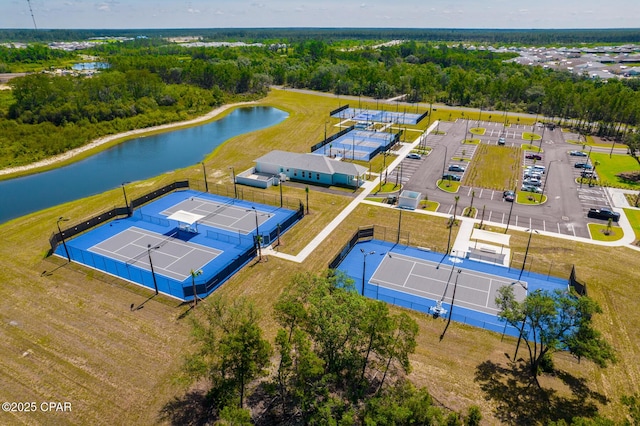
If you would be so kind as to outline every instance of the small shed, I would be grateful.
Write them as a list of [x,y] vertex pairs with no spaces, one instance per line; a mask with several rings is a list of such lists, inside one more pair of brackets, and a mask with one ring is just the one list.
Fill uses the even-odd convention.
[[407,209],[414,210],[418,207],[421,199],[421,193],[413,191],[403,190],[400,195],[398,201],[398,207]]

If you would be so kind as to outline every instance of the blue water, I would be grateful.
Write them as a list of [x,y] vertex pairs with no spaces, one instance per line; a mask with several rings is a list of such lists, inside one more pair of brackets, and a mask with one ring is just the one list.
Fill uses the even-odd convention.
[[271,107],[239,108],[222,119],[199,126],[130,140],[81,161],[50,171],[0,182],[0,223],[43,209],[106,191],[118,187],[123,183],[146,179],[173,170],[190,166],[201,161],[217,147],[230,138],[274,125],[284,120],[289,115],[285,112]]
[[109,64],[104,62],[85,62],[83,63],[77,63],[72,66],[72,69],[77,70],[96,70],[109,68]]

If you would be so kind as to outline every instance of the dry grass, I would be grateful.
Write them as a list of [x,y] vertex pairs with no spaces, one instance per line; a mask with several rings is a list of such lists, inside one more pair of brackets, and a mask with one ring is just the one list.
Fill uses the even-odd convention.
[[[162,296],[146,301],[143,308],[131,313],[130,303],[142,304],[151,293],[78,265],[66,265],[59,259],[43,259],[58,216],[64,215],[75,220],[120,204],[121,190],[116,190],[20,218],[0,226],[4,238],[0,246],[0,316],[2,320],[0,355],[0,398],[4,401],[69,401],[74,405],[71,413],[0,414],[1,424],[158,424],[160,411],[167,402],[184,394],[185,388],[176,381],[183,356],[190,351],[188,307]],[[617,349],[620,363],[603,371],[584,361],[579,364],[565,355],[556,356],[556,367],[579,379],[584,378],[587,391],[576,396],[556,377],[542,377],[543,385],[558,391],[554,398],[563,397],[580,407],[588,395],[601,395],[607,402],[599,405],[602,414],[620,421],[624,413],[619,398],[640,388],[640,344],[636,336],[640,321],[637,299],[639,270],[637,252],[630,249],[601,247],[535,235],[528,255],[536,272],[566,273],[574,263],[580,280],[588,284],[589,294],[602,305],[604,313],[595,317],[597,327]],[[481,365],[509,367],[505,353],[512,353],[515,341],[487,331],[452,322],[443,341],[438,340],[445,323],[411,311],[420,326],[418,348],[412,358],[413,368],[412,378],[418,385],[427,386],[436,399],[452,409],[465,410],[470,404],[480,405],[486,424],[497,424],[511,395],[509,391],[490,394],[485,381],[475,379]],[[398,218],[398,210],[362,204],[336,229],[302,265],[273,258],[246,266],[218,291],[229,297],[244,295],[252,299],[265,313],[263,324],[267,337],[273,337],[277,329],[270,310],[283,287],[296,272],[323,270],[359,226],[377,224],[395,228]],[[334,99],[275,91],[265,101],[289,109],[292,115],[282,124],[247,137],[239,137],[219,148],[208,160],[207,168],[213,181],[229,182],[227,167],[234,165],[237,171],[252,164],[252,160],[275,146],[300,152],[323,136],[326,111],[336,107]],[[310,192],[311,214],[285,236],[283,249],[295,254],[351,197]],[[442,251],[447,245],[446,219],[408,212],[402,216],[403,230],[410,231],[411,244]],[[132,198],[172,180],[201,176],[201,170],[196,166],[128,186]],[[512,231],[511,249],[521,257],[529,235]],[[304,199],[304,189],[285,186],[285,194]],[[522,403],[511,407],[512,411],[522,409]],[[493,375],[506,380],[505,373]]]
[[520,168],[520,160],[522,157],[522,150],[518,148],[480,144],[477,149],[470,165],[469,169],[465,175],[463,183],[468,186],[501,190],[514,187]]

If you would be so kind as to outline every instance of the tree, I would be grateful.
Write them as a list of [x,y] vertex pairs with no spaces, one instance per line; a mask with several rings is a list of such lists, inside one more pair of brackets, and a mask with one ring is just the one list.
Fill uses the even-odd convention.
[[262,338],[262,331],[259,325],[260,315],[252,304],[242,297],[230,302],[220,297],[213,296],[203,307],[204,318],[193,321],[193,335],[200,350],[187,359],[185,369],[192,377],[208,377],[213,385],[210,393],[215,407],[219,410],[229,405],[236,405],[243,409],[246,386],[253,380],[267,374],[266,369],[269,365],[272,351],[270,343]]
[[592,315],[603,312],[597,302],[585,296],[580,297],[562,290],[551,292],[538,290],[530,294],[521,302],[516,301],[512,286],[504,286],[499,289],[496,304],[500,310],[499,316],[513,326],[521,330],[523,338],[528,349],[530,373],[536,384],[540,387],[537,377],[540,371],[541,363],[557,351],[567,351],[580,359],[584,358],[592,361],[601,367],[616,361],[614,350],[592,326]]
[[460,196],[454,196],[454,209],[453,218],[453,222],[452,227],[454,223],[455,224],[456,219],[457,209],[458,202],[460,198]]

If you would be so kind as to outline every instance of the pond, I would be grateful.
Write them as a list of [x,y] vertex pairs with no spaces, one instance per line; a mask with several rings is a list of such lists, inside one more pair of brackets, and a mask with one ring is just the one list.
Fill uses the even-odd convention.
[[232,137],[262,129],[279,123],[288,117],[287,113],[279,109],[268,107],[239,108],[222,119],[198,126],[129,140],[92,156],[64,167],[41,173],[0,182],[0,196],[2,200],[0,211],[0,223],[43,209],[103,192],[118,187],[124,182],[130,182],[147,179],[173,170],[186,167],[200,162],[217,147]]

